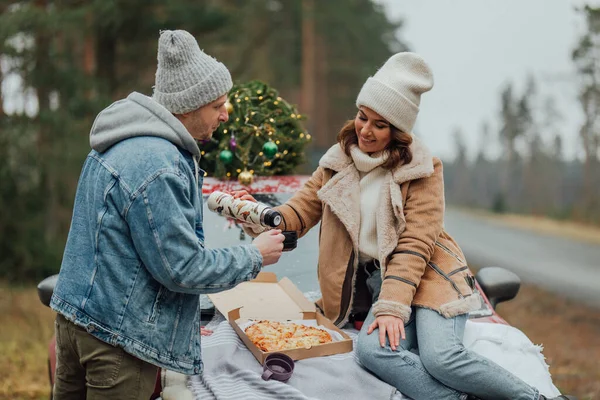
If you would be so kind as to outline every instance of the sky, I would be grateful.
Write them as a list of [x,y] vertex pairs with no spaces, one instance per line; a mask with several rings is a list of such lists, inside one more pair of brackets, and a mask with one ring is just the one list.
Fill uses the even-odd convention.
[[[481,126],[485,120],[491,125],[492,140],[485,147],[488,156],[495,157],[500,153],[498,138],[500,103],[500,91],[507,83],[512,82],[518,94],[523,93],[528,74],[534,74],[540,98],[554,97],[561,116],[558,128],[563,139],[564,157],[570,159],[583,156],[577,132],[583,118],[577,100],[578,83],[571,57],[572,51],[582,31],[583,22],[575,8],[586,3],[598,5],[598,1],[548,0],[377,0],[384,5],[390,20],[404,19],[404,25],[399,32],[398,37],[410,46],[410,50],[421,54],[433,70],[435,81],[434,89],[423,96],[414,133],[423,138],[434,154],[445,159],[454,159],[456,151],[452,133],[456,128],[461,128],[472,158],[482,146]],[[551,132],[542,132],[542,139],[551,142]],[[538,108],[542,108],[543,101],[538,101]]]

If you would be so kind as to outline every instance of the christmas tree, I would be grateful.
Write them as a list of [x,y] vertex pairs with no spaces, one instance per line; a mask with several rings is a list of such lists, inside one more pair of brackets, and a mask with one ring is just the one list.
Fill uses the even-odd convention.
[[297,166],[305,161],[304,149],[311,137],[304,129],[301,122],[305,117],[297,112],[296,108],[280,97],[277,91],[263,82],[255,80],[247,83],[234,85],[228,96],[227,109],[230,121],[221,125],[210,141],[200,143],[201,153],[200,167],[206,171],[206,175],[221,178],[237,178],[242,184],[250,184],[254,176],[284,175],[292,173]]

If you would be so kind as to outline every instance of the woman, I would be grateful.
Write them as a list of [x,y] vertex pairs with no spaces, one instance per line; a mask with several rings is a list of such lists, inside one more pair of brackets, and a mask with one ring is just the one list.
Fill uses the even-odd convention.
[[[484,399],[545,399],[538,391],[496,364],[464,348],[462,339],[468,313],[480,307],[480,298],[462,252],[457,244],[443,229],[444,197],[442,163],[431,155],[425,145],[411,133],[418,113],[421,95],[433,87],[432,73],[422,58],[413,53],[400,53],[391,57],[375,75],[367,80],[357,98],[358,115],[341,129],[337,142],[321,159],[318,168],[303,188],[290,200],[278,208],[284,218],[280,229],[299,231],[300,237],[320,221],[318,276],[322,297],[317,303],[323,314],[340,327],[369,313],[359,335],[356,349],[360,362],[380,378],[415,400],[467,399],[469,394]],[[237,192],[239,198],[246,192]]]

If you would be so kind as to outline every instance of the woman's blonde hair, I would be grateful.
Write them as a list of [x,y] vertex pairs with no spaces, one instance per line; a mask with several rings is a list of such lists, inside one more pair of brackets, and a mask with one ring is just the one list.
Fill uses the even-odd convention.
[[[410,163],[412,160],[412,151],[409,149],[412,142],[412,135],[401,131],[390,123],[391,136],[391,140],[384,150],[387,154],[387,158],[382,167],[389,170],[395,169],[397,166]],[[358,144],[358,138],[355,127],[355,119],[348,120],[339,133],[337,137],[338,142],[346,154],[350,157],[350,150],[352,146]]]

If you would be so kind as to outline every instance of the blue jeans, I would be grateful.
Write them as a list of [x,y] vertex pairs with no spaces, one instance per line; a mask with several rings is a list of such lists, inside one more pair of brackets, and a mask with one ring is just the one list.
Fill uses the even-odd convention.
[[[396,351],[392,350],[387,339],[385,347],[381,347],[377,330],[371,334],[367,334],[368,327],[375,319],[374,315],[370,312],[359,334],[356,350],[360,363],[384,381],[396,387],[399,391],[415,400],[449,400],[466,399],[468,393],[486,400],[539,400],[539,391],[487,358],[465,348],[462,342],[465,327],[468,316],[464,314],[451,318],[445,318],[434,310],[417,307],[413,309],[411,318],[405,325],[406,339],[401,341]],[[367,283],[374,296],[378,297],[377,281],[382,282],[378,272],[368,278]]]

